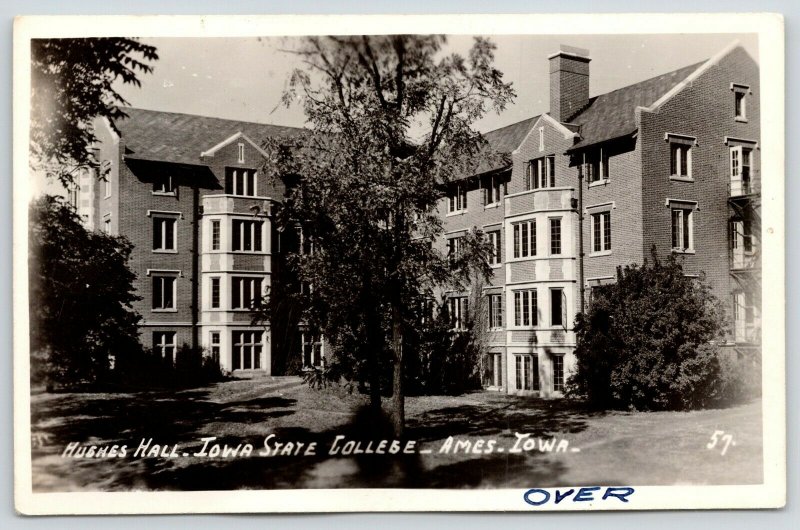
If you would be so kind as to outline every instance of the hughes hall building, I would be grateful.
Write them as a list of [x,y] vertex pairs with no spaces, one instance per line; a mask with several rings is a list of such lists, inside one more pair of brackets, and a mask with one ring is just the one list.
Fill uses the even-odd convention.
[[[478,292],[445,292],[455,327],[461,325],[471,297],[484,297],[487,338],[482,373],[485,388],[516,394],[560,396],[574,360],[576,314],[591,303],[592,289],[614,281],[617,267],[645,261],[654,246],[659,256],[678,254],[689,277],[704,274],[715,295],[726,304],[730,331],[726,345],[743,353],[760,351],[760,269],[759,236],[760,184],[759,67],[743,48],[733,44],[709,59],[604,94],[590,95],[590,52],[565,46],[549,56],[550,80],[548,112],[484,134],[491,148],[506,155],[504,164],[454,181],[439,208],[445,231],[443,246],[457,252],[459,238],[475,226],[494,244],[493,279]],[[286,193],[282,183],[269,180],[258,171],[265,155],[259,146],[266,137],[300,134],[300,129],[130,108],[114,129],[107,123],[97,123],[99,157],[111,168],[105,181],[85,174],[72,196],[89,227],[127,236],[135,246],[131,263],[137,278],[143,343],[169,356],[183,343],[205,347],[224,369],[281,374],[292,355],[303,366],[319,365],[325,356],[324,341],[300,328],[294,332],[277,325],[252,327],[248,301],[281,280],[281,255],[288,245],[272,225],[272,213]]]

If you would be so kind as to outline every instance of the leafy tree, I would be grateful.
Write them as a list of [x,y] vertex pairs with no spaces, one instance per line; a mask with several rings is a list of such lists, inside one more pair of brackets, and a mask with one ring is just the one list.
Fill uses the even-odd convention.
[[125,238],[86,230],[74,210],[59,197],[44,196],[31,203],[29,215],[29,270],[30,332],[32,363],[50,383],[66,384],[101,381],[109,372],[111,355],[120,363],[124,363],[127,357],[140,351],[137,327],[140,318],[130,306],[138,298],[134,293],[133,283],[135,276],[127,266],[132,246]]
[[662,262],[653,251],[651,261],[618,269],[616,283],[604,286],[593,294],[591,305],[587,313],[578,315],[576,325],[578,344],[576,351],[577,369],[570,382],[574,392],[585,395],[594,406],[601,408],[632,408],[648,410],[687,409],[707,406],[728,396],[730,384],[722,370],[723,361],[717,344],[724,336],[725,329],[723,308],[702,278],[698,280],[685,276],[680,262],[672,255]]
[[32,88],[30,137],[31,163],[35,170],[45,171],[49,177],[56,178],[65,186],[71,183],[80,168],[100,168],[100,162],[89,148],[96,140],[91,121],[98,117],[108,118],[113,127],[114,119],[126,116],[119,106],[128,104],[113,85],[120,78],[123,83],[141,86],[137,74],[152,72],[152,67],[148,62],[158,60],[156,48],[128,38],[67,38],[63,39],[35,39],[31,41],[31,84]]
[[277,174],[300,176],[281,213],[279,223],[285,228],[299,224],[305,241],[313,245],[313,252],[299,253],[289,261],[305,286],[304,305],[308,322],[322,331],[337,353],[333,364],[344,365],[351,375],[368,374],[372,406],[380,407],[380,375],[387,366],[392,370],[393,425],[398,436],[404,427],[404,357],[413,353],[404,342],[405,333],[419,322],[416,307],[438,286],[463,282],[470,267],[481,267],[489,274],[486,259],[489,249],[478,230],[465,239],[461,254],[451,262],[441,248],[442,224],[437,208],[449,184],[461,175],[474,173],[479,159],[493,159],[481,135],[471,125],[491,110],[500,111],[515,96],[509,84],[502,82],[502,73],[492,66],[494,45],[484,38],[477,38],[467,57],[443,53],[443,36],[375,36],[308,38],[296,52],[306,67],[293,72],[284,100],[288,104],[301,101],[310,127],[300,144],[276,143],[271,146],[275,158],[266,166]]

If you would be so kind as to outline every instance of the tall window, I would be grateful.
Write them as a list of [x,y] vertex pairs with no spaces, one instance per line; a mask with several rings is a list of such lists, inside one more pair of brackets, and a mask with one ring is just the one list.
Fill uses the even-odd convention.
[[745,121],[747,117],[747,94],[749,91],[749,86],[733,83],[731,85],[734,98],[733,102],[735,119],[742,121]]
[[307,368],[320,367],[322,364],[322,343],[320,335],[312,333],[308,331],[304,331],[301,336],[303,351],[303,368]]
[[502,197],[502,192],[503,182],[501,176],[497,175],[484,178],[484,189],[485,205],[488,206],[499,204]]
[[154,194],[166,194],[170,195],[175,194],[176,190],[176,186],[174,186],[173,179],[171,175],[160,175],[155,177],[152,190]]
[[468,298],[465,296],[454,297],[448,298],[447,303],[448,310],[453,329],[466,329],[468,308]]
[[693,208],[677,208],[673,207],[671,210],[672,224],[672,246],[673,250],[682,251],[686,251],[693,250]]
[[448,239],[448,258],[451,264],[455,263],[459,258],[461,254],[462,237],[453,237]]
[[104,219],[103,226],[103,232],[107,234],[111,234],[111,221],[110,217],[108,217]]
[[154,274],[152,278],[152,292],[153,296],[152,303],[153,310],[174,310],[176,307],[175,301],[176,295],[176,276],[172,275],[160,275]]
[[538,370],[538,356],[526,354],[515,355],[515,368],[516,390],[538,391],[540,388]]
[[549,218],[550,226],[550,255],[560,255],[562,250],[561,239],[561,218]]
[[537,251],[536,246],[536,219],[529,220],[513,224],[514,249],[513,256],[517,258],[535,256]]
[[262,249],[262,229],[263,221],[235,219],[232,222],[232,251],[255,252],[260,252]]
[[210,351],[211,357],[215,363],[219,364],[220,359],[221,345],[221,332],[211,332],[210,337]]
[[731,196],[746,195],[752,192],[751,187],[751,162],[752,148],[741,146],[734,146],[730,148],[730,164],[731,186]]
[[211,286],[210,307],[215,309],[220,307],[220,277],[211,277]]
[[528,165],[525,186],[526,190],[551,187],[555,187],[555,156],[552,155],[531,160]]
[[489,306],[489,329],[502,329],[503,325],[503,315],[502,294],[492,294],[488,296]]
[[108,173],[103,179],[104,194],[104,198],[108,198],[111,197],[112,193],[111,177]]
[[564,392],[564,360],[562,355],[555,355],[552,360],[553,366],[553,390],[556,392]]
[[610,211],[596,213],[591,215],[592,237],[592,252],[602,252],[611,250],[611,218]]
[[226,194],[241,196],[257,196],[257,174],[255,170],[242,168],[226,168]]
[[231,278],[231,291],[232,309],[250,309],[255,299],[261,296],[262,292],[262,279],[254,277],[237,277],[235,276]]
[[692,148],[690,144],[675,142],[670,143],[671,157],[670,175],[676,177],[691,178],[692,174]]
[[244,143],[238,143],[238,163],[244,163],[245,159],[245,148]]
[[78,200],[80,187],[76,184],[71,184],[68,189],[68,202],[74,209],[78,209]]
[[609,158],[606,149],[600,148],[592,152],[586,154],[587,157],[585,166],[586,178],[589,183],[600,182],[609,179]]
[[176,251],[176,219],[173,217],[163,217],[153,216],[153,250],[160,251]]
[[489,241],[492,247],[492,253],[489,259],[489,264],[494,265],[498,264],[503,260],[501,259],[502,253],[500,231],[499,230],[493,231],[487,233]]
[[502,355],[498,353],[490,352],[483,356],[483,387],[502,387]]
[[233,370],[242,369],[260,369],[261,365],[262,341],[263,332],[259,331],[232,331],[233,350],[232,357],[232,366]]
[[453,213],[467,210],[467,182],[460,182],[451,186],[448,195],[448,212]]
[[564,325],[564,317],[563,313],[564,309],[563,300],[564,296],[562,288],[554,288],[550,289],[551,315],[550,321],[553,327],[562,326]]
[[514,291],[514,302],[515,324],[516,327],[538,326],[538,298],[536,289],[523,290]]
[[176,332],[153,332],[153,348],[156,355],[173,360],[173,363],[176,347]]
[[211,250],[215,251],[220,250],[221,246],[221,220],[211,220]]

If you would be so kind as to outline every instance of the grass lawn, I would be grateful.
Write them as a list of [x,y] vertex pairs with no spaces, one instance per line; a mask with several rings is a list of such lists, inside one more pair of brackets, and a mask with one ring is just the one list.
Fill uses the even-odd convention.
[[[36,394],[32,396],[33,464],[33,491],[119,490],[200,490],[355,487],[492,488],[598,485],[751,484],[762,483],[761,401],[756,401],[728,409],[687,412],[631,412],[589,413],[567,400],[546,400],[480,392],[454,397],[435,396],[407,398],[407,438],[417,442],[416,454],[331,456],[327,454],[337,434],[375,443],[386,437],[384,421],[363,414],[366,397],[335,388],[319,391],[307,389],[297,378],[259,378],[228,381],[199,389],[129,394]],[[70,441],[88,445],[128,445],[125,458],[64,458],[61,453]],[[272,434],[271,447],[277,442],[317,443],[316,456],[258,456],[266,436]],[[254,446],[252,457],[193,456],[203,448],[202,437],[216,436],[214,443],[235,445],[249,443]],[[177,444],[176,457],[133,456],[142,438],[172,449]],[[706,447],[715,431],[724,431],[734,438],[723,456],[724,440],[711,450]],[[517,432],[537,447],[528,451],[513,452]]]

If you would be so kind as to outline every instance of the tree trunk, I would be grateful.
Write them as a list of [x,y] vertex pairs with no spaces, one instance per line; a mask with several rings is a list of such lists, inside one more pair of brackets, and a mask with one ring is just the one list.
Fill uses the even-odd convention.
[[382,341],[378,340],[380,333],[380,322],[375,318],[378,310],[374,306],[374,299],[371,295],[371,277],[368,273],[362,288],[362,307],[365,311],[366,339],[370,392],[370,405],[374,412],[380,412],[382,407],[381,395],[380,358],[380,354],[382,350]]
[[394,354],[393,377],[393,409],[392,422],[395,436],[398,438],[402,437],[404,430],[404,393],[403,386],[404,368],[402,345],[402,330],[401,313],[399,305],[396,301],[392,301],[392,349]]

